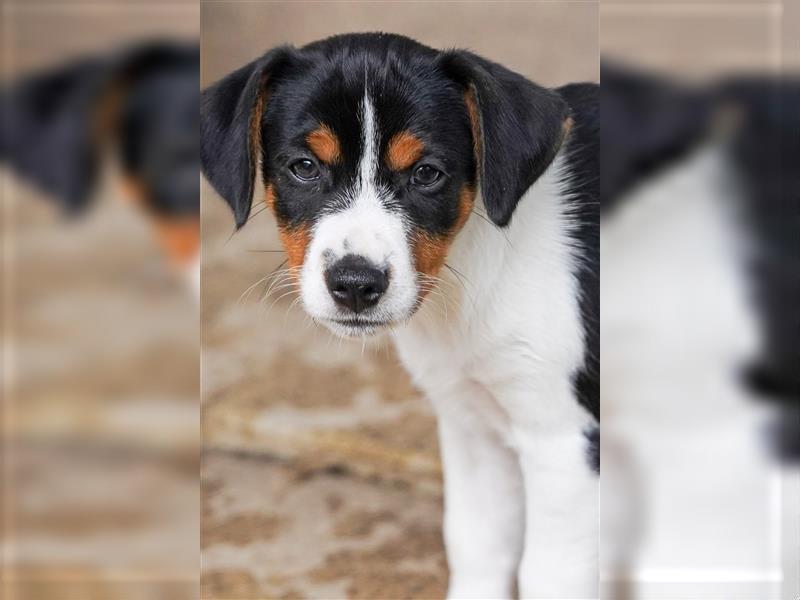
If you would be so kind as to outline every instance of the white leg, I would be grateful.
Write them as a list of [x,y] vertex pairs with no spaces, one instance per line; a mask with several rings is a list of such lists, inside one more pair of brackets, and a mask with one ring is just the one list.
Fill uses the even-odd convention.
[[555,433],[541,430],[520,435],[520,460],[525,481],[526,501],[525,549],[519,572],[520,598],[577,599],[598,599],[599,578],[598,551],[599,477],[590,469],[586,455],[587,441],[582,431]]
[[450,573],[448,599],[478,598],[489,600],[514,598],[516,573],[519,564],[524,536],[524,497],[522,477],[516,453],[505,445],[480,414],[473,412],[471,407],[494,402],[478,388],[467,388],[445,398],[439,397],[435,403],[439,417],[439,433],[444,472],[445,496],[444,534]]

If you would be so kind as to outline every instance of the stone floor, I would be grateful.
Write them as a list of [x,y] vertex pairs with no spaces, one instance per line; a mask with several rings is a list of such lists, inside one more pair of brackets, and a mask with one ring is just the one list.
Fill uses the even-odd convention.
[[282,259],[270,214],[257,212],[249,226],[231,237],[231,221],[222,202],[205,202],[203,209],[204,256],[202,312],[203,479],[202,598],[212,600],[258,598],[434,598],[443,596],[447,576],[441,542],[441,477],[433,416],[426,402],[410,383],[386,339],[364,347],[359,343],[339,341],[310,323],[284,288],[265,296],[271,280],[249,287],[278,268]]
[[440,497],[421,493],[412,485],[365,479],[333,467],[307,470],[292,463],[262,456],[207,451],[203,463],[203,539],[202,597],[207,599],[294,598],[438,598],[444,595],[446,572],[440,530]]

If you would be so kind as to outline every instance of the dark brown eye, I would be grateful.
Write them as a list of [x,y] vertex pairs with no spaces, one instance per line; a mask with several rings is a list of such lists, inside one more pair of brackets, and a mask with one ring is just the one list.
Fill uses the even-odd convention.
[[319,170],[316,164],[311,159],[301,159],[294,162],[290,165],[290,170],[296,178],[302,181],[309,181],[317,179],[319,176]]
[[430,165],[421,165],[414,170],[410,181],[415,185],[426,187],[431,186],[439,180],[442,174],[441,171]]

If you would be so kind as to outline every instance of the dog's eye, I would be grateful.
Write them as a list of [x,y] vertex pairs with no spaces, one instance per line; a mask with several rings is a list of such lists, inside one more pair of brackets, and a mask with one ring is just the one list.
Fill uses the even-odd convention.
[[441,171],[430,165],[421,165],[415,169],[410,180],[413,184],[425,187],[431,186],[439,180],[442,174]]
[[306,159],[301,159],[294,162],[290,165],[290,169],[295,177],[302,181],[308,181],[317,179],[319,176],[319,170],[316,164],[312,160]]

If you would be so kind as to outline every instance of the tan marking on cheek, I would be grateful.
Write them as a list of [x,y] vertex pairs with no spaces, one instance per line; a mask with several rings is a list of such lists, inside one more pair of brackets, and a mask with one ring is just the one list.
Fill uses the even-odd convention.
[[[306,226],[290,227],[280,222],[275,211],[276,196],[274,184],[270,182],[266,185],[264,201],[266,205],[278,219],[279,225],[279,235],[283,246],[287,256],[287,264],[289,268],[296,269],[300,268],[304,262],[306,250],[310,240],[310,229]],[[294,272],[295,277],[299,277],[299,272]]]
[[394,171],[402,171],[408,169],[421,158],[424,150],[424,145],[420,139],[409,132],[404,131],[393,136],[388,145],[387,150],[386,161],[390,169]]
[[329,164],[338,163],[341,159],[341,152],[339,140],[332,130],[326,125],[322,125],[306,136],[306,141],[309,147],[318,159],[324,163]]
[[[474,205],[475,195],[474,189],[468,185],[464,185],[460,192],[458,202],[458,214],[453,226],[450,231],[442,235],[432,235],[426,232],[418,231],[413,235],[412,248],[416,271],[428,276],[435,277],[444,265],[447,253],[456,235],[463,227],[468,219]],[[423,281],[421,287],[420,298],[424,298],[430,290],[430,283]]]
[[[310,232],[308,226],[301,226],[292,228],[284,227],[280,227],[280,237],[287,255],[287,263],[289,268],[294,269],[298,269],[303,265],[307,248],[310,241]],[[295,276],[299,276],[299,273],[295,272]]]
[[[413,236],[413,252],[416,271],[429,276],[436,276],[443,266],[450,243],[451,236],[435,236],[425,232],[417,231]],[[423,285],[423,297],[428,290]]]
[[172,219],[166,218],[157,218],[155,222],[161,245],[169,261],[175,266],[184,267],[196,259],[200,245],[200,224],[197,218]]

